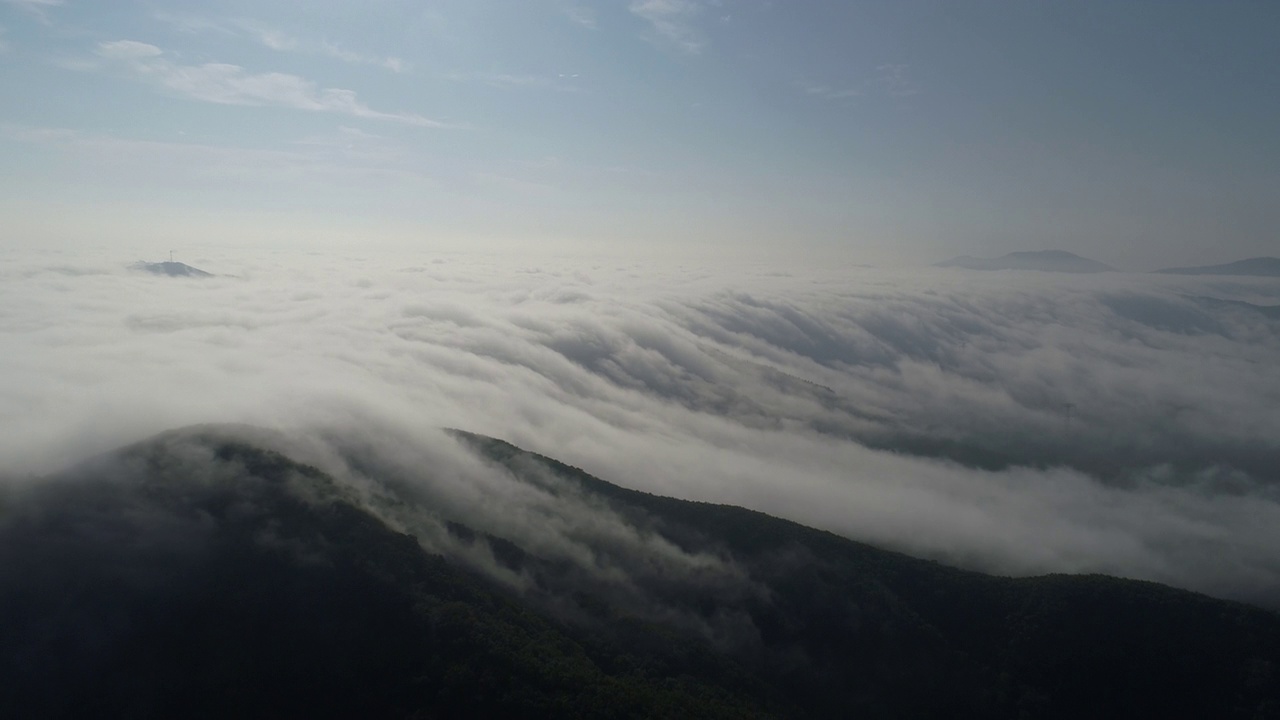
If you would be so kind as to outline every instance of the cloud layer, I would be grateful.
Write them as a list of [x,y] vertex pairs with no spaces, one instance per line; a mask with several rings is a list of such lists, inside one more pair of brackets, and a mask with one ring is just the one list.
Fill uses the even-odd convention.
[[[8,431],[0,441],[1,475],[39,474],[153,432],[195,422],[249,422],[302,434],[369,438],[402,453],[404,467],[433,469],[442,425],[498,436],[627,486],[675,496],[744,505],[889,547],[995,572],[1097,571],[1162,581],[1219,595],[1280,603],[1280,439],[1279,323],[1267,307],[1280,301],[1275,281],[1123,275],[1071,277],[1031,273],[972,274],[948,270],[831,272],[719,265],[715,270],[605,261],[526,261],[465,256],[389,258],[260,254],[252,258],[214,254],[181,259],[221,276],[193,282],[130,273],[129,258],[12,254],[0,257],[0,417]],[[474,524],[494,531],[502,517],[537,516],[536,505],[472,497],[475,505],[507,508]]]

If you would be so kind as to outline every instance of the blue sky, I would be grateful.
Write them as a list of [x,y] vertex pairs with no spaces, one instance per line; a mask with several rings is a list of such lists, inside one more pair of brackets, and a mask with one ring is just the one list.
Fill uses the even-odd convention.
[[1152,2],[653,0],[509,0],[250,2],[0,0],[0,210],[8,219],[0,244],[116,245],[135,254],[176,245],[455,248],[662,253],[679,250],[810,255],[850,262],[913,263],[1026,249],[1061,248],[1134,269],[1280,254],[1280,5],[1268,2]]

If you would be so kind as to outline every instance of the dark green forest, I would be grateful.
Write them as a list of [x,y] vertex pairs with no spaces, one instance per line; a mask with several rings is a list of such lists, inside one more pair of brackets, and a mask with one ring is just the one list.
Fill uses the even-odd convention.
[[454,553],[425,550],[426,542],[392,526],[329,474],[231,434],[207,428],[169,433],[41,480],[8,485],[0,501],[0,716],[10,718],[310,717],[881,718],[1280,717],[1280,616],[1270,611],[1150,583],[1099,576],[994,577],[908,557],[742,508],[684,501],[628,490],[498,440],[452,431],[458,442],[515,480],[584,499],[651,543],[706,560],[716,572],[677,572],[655,558],[616,552],[626,577],[606,579],[562,558],[544,557],[511,537],[446,516],[439,520],[456,547],[483,547],[516,586]]

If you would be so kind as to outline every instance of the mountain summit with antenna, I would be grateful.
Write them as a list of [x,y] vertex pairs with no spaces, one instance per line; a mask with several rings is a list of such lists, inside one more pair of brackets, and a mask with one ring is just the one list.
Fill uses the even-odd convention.
[[155,263],[140,261],[132,265],[131,269],[147,272],[158,275],[163,275],[173,277],[194,277],[198,278],[213,277],[213,274],[199,269],[173,259],[173,252],[171,249],[169,260]]

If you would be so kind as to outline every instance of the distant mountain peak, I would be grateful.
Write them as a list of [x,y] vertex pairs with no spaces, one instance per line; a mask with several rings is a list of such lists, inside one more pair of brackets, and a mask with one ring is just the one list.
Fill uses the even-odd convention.
[[132,269],[148,272],[153,274],[174,277],[213,277],[213,274],[180,262],[170,260],[156,263],[141,261],[131,265]]
[[1032,270],[1048,272],[1092,273],[1115,270],[1106,264],[1065,251],[1057,250],[1043,250],[1041,251],[1017,251],[995,258],[983,258],[968,256],[960,256],[937,264],[938,267],[955,267],[974,270]]
[[1078,255],[1067,251],[1055,250],[1043,250],[1039,251],[1015,251],[1008,253],[1002,257],[1011,258],[1048,259],[1067,259],[1080,260],[1085,259]]
[[1227,275],[1273,277],[1280,277],[1280,258],[1263,256],[1217,265],[1168,268],[1154,271],[1161,274],[1200,275]]

